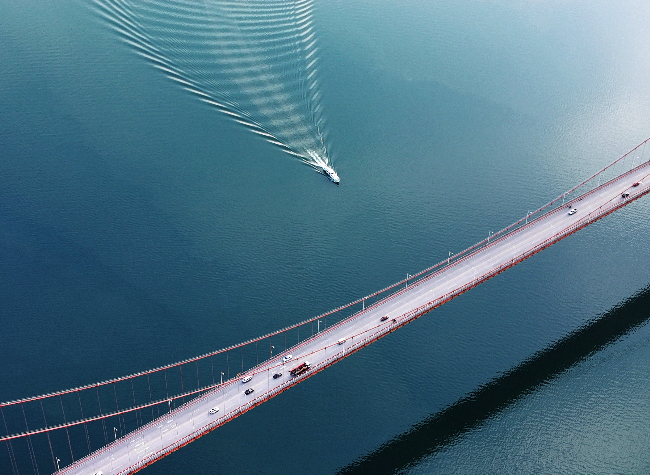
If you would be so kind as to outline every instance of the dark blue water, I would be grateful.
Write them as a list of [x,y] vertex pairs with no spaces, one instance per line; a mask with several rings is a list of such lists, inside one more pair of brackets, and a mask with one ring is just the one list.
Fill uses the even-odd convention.
[[[447,6],[421,2],[329,2],[315,5],[315,22],[320,48],[319,77],[331,157],[342,181],[339,187],[179,88],[135,54],[81,2],[0,2],[0,317],[0,400],[9,400],[115,377],[218,349],[292,324],[382,288],[473,244],[564,192],[650,135],[649,45],[645,38],[650,8],[641,2],[545,2],[456,2]],[[649,472],[648,367],[648,206],[644,198],[528,260],[144,470],[148,473],[613,473]]]

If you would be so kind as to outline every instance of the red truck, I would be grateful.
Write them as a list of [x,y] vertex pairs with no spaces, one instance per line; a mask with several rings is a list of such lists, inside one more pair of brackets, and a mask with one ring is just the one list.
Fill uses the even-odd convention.
[[310,363],[306,361],[305,362],[301,364],[295,368],[290,371],[291,376],[297,376],[308,370],[310,367]]

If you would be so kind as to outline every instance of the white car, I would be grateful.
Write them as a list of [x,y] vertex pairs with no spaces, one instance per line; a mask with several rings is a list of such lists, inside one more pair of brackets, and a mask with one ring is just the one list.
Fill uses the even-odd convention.
[[570,210],[568,214],[568,215],[572,215],[576,213],[578,211],[576,210],[578,209],[574,208]]
[[247,376],[242,379],[242,383],[246,383],[252,380],[252,376],[248,375],[250,376]]
[[215,408],[210,409],[209,414],[216,414],[219,410],[219,408],[217,407],[213,407]]
[[290,354],[286,355],[282,358],[283,363],[285,363],[292,359],[293,356]]

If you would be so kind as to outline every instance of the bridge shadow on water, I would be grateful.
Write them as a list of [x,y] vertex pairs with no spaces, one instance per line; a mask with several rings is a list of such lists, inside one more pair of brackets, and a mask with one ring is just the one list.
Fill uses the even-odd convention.
[[503,375],[464,397],[444,410],[429,416],[406,432],[399,435],[367,455],[360,458],[339,470],[338,474],[391,474],[409,467],[426,457],[439,451],[462,435],[477,427],[490,417],[506,408],[518,400],[532,393],[542,385],[646,323],[650,318],[650,285],[590,323],[571,333],[548,348],[541,351]]

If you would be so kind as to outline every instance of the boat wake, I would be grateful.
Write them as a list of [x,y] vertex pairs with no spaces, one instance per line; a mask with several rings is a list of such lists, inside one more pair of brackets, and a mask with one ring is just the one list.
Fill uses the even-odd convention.
[[318,51],[313,23],[313,0],[246,0],[89,0],[98,16],[133,50],[183,88],[298,159],[324,174],[336,184],[340,180],[331,165],[326,146],[325,122],[322,112],[317,74]]

